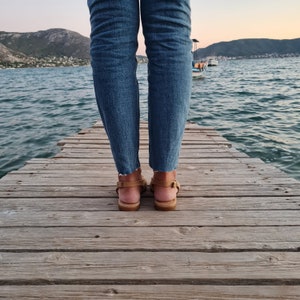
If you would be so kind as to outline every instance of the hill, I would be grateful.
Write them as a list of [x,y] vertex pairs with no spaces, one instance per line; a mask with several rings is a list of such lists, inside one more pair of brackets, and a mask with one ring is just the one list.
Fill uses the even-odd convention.
[[[90,48],[90,39],[70,30],[62,29],[51,29],[42,31],[23,33],[0,31],[0,68],[15,67],[40,67],[69,66],[86,65],[90,63],[89,46]],[[289,55],[300,56],[300,38],[288,40],[260,39],[241,39],[228,42],[222,42],[213,44],[205,48],[198,49],[195,54],[196,59],[205,58],[209,56],[218,56],[240,58],[265,57],[272,56],[285,56]],[[145,56],[137,56],[138,62],[148,62]]]
[[11,63],[14,62],[19,62],[27,59],[27,56],[17,51],[15,51],[11,49],[7,48],[7,47],[0,43],[0,61],[6,61]]
[[300,38],[296,39],[287,40],[283,40],[269,39],[264,38],[262,39],[241,39],[228,42],[221,42],[213,44],[207,47],[196,50],[195,57],[197,59],[199,59],[210,56],[220,56],[231,57],[248,58],[258,56],[263,56],[276,55],[280,56],[289,55],[300,55]]
[[49,30],[34,32],[23,33],[7,32],[0,32],[0,65],[5,66],[22,67],[35,66],[68,65],[79,64],[79,65],[89,63],[89,53],[90,39],[81,35],[78,33],[64,29],[49,29]]

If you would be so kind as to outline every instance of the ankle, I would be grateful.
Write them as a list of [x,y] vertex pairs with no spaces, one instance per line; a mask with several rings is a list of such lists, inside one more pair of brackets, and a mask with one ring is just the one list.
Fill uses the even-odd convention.
[[121,182],[132,182],[142,180],[141,169],[139,168],[137,169],[133,172],[129,174],[125,175],[123,175],[119,174],[118,176],[118,180]]
[[170,182],[176,180],[176,170],[172,170],[174,171],[164,172],[158,171],[154,171],[153,179],[158,180],[156,181],[166,182]]

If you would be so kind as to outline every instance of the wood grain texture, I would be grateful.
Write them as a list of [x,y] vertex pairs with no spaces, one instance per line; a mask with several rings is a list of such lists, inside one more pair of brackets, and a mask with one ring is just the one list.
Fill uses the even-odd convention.
[[[102,123],[98,122],[93,127],[84,129],[75,135],[58,142],[63,150],[52,158],[39,158],[30,160],[24,167],[8,174],[0,180],[0,299],[124,299],[233,300],[273,299],[295,300],[300,298],[300,183],[273,166],[238,151],[214,129],[187,123],[178,170],[178,178],[182,185],[178,200],[177,210],[173,212],[156,212],[153,207],[153,194],[148,190],[143,196],[140,211],[132,213],[119,212],[117,208],[115,187],[116,173],[109,146]],[[152,172],[148,165],[148,141],[147,124],[142,122],[140,153],[144,175],[149,182]]]

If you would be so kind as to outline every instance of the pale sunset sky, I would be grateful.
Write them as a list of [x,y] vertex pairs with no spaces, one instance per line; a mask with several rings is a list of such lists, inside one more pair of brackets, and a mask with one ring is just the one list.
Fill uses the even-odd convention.
[[[204,47],[222,41],[228,41],[243,38],[260,38],[287,39],[300,38],[300,20],[299,16],[300,8],[300,0],[191,0],[192,16],[192,33],[191,38],[197,38],[200,42],[197,47]],[[86,0],[0,0],[0,31],[17,32],[28,32],[48,29],[53,28],[63,28],[75,31],[85,36],[89,36],[90,32],[89,15]],[[142,38],[140,34],[138,54],[144,54],[144,47]]]

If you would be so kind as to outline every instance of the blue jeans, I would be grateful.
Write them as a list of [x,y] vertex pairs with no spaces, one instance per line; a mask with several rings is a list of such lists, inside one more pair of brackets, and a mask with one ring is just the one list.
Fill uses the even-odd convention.
[[139,103],[139,90],[136,75],[137,66],[136,53],[138,45],[137,38],[140,16],[142,22],[148,60],[148,81],[149,85],[148,102],[149,150],[149,165],[155,171],[171,171],[177,168],[181,143],[189,107],[192,77],[192,61],[190,32],[191,28],[189,0],[88,0],[91,25],[91,55],[95,93],[100,115],[108,136],[117,170],[121,174],[129,174],[140,167],[139,156],[139,122],[140,118]]

